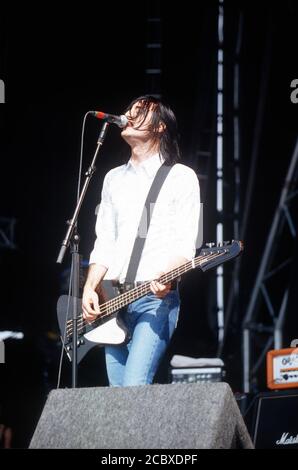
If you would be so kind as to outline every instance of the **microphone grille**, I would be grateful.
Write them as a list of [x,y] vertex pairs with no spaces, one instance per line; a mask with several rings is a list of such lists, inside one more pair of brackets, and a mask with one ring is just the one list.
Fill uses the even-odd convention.
[[120,118],[120,122],[119,127],[123,128],[124,127],[126,126],[128,122],[128,118],[124,115],[121,115]]

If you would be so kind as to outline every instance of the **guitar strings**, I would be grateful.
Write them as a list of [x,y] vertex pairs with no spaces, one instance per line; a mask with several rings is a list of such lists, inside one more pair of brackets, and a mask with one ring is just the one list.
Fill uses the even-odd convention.
[[[79,317],[78,322],[78,332],[80,332],[84,329],[86,325],[92,325],[100,322],[104,318],[117,310],[130,303],[136,298],[138,298],[147,293],[150,292],[150,281],[139,286],[119,296],[115,299],[112,299],[105,303],[100,306],[101,312],[100,316],[95,319],[89,323],[83,318],[82,313]],[[171,280],[178,275],[178,276],[184,272],[188,271],[192,266],[192,260],[179,267],[173,270],[170,275],[166,273],[165,275],[161,276],[160,281],[165,282],[165,283]],[[223,253],[213,253],[206,256],[200,256],[195,259],[195,267],[197,267],[202,259],[208,261],[213,259],[217,257]],[[67,332],[70,336],[72,332],[72,319],[67,322],[70,323]]]
[[[151,292],[150,287],[151,281],[150,281],[132,289],[106,302],[100,306],[100,313],[98,317],[91,322],[88,323],[83,317],[82,312],[79,316],[77,322],[78,333],[82,332],[86,326],[91,326],[95,323],[100,323],[100,321],[114,312],[127,305],[138,298]],[[193,267],[193,260],[192,260],[176,268],[169,273],[166,273],[160,277],[159,282],[166,283],[174,279],[180,275],[186,272]],[[212,253],[208,255],[201,255],[194,259],[195,268],[199,266],[202,260],[207,261],[214,259],[223,254],[222,251],[219,253]],[[67,335],[71,336],[73,328],[72,320],[67,320]]]
[[[80,332],[84,329],[86,325],[92,325],[99,322],[104,318],[119,309],[130,303],[134,300],[149,292],[150,292],[150,281],[141,285],[122,294],[115,299],[112,299],[105,303],[100,306],[101,312],[100,316],[95,319],[89,323],[83,318],[82,313],[79,317],[78,322],[78,332]],[[161,276],[160,281],[167,283],[174,278],[187,271],[192,267],[192,260],[179,267],[173,270],[170,275],[166,273],[165,275]],[[208,261],[213,259],[217,257],[223,253],[213,253],[209,255],[200,256],[195,259],[195,268],[199,265],[202,259]],[[67,322],[70,323],[67,333],[71,336],[72,330],[72,319]]]

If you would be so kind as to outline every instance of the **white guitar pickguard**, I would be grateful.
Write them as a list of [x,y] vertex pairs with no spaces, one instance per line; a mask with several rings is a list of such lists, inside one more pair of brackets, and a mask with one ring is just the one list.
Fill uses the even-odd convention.
[[125,332],[118,326],[116,317],[114,317],[110,320],[109,320],[103,324],[84,334],[84,337],[88,340],[95,343],[106,344],[121,344],[125,341],[126,337]]

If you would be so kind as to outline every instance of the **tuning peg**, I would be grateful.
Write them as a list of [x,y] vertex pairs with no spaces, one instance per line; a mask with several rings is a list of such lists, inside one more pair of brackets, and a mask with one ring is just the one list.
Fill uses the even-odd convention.
[[206,246],[209,248],[211,248],[215,246],[215,243],[213,242],[208,242],[210,243],[206,243]]

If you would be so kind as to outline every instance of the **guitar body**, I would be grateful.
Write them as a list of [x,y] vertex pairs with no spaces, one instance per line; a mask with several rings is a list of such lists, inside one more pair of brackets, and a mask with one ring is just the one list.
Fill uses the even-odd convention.
[[[128,341],[129,337],[128,331],[120,317],[118,310],[103,318],[99,317],[96,321],[96,327],[93,322],[92,324],[86,324],[82,325],[82,299],[78,298],[76,303],[78,323],[78,336],[77,359],[78,364],[88,351],[96,345],[100,346],[111,345],[119,345]],[[69,359],[72,360],[72,317],[75,306],[75,299],[66,295],[59,296],[57,307],[57,317],[62,341]],[[114,282],[109,280],[103,280],[97,292],[99,296],[99,306],[110,300],[117,297],[120,293]]]

